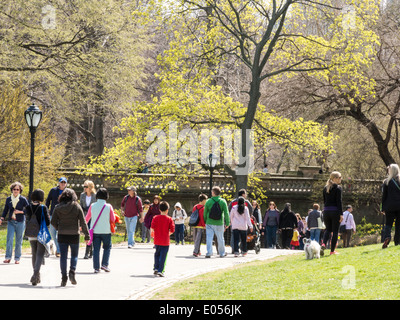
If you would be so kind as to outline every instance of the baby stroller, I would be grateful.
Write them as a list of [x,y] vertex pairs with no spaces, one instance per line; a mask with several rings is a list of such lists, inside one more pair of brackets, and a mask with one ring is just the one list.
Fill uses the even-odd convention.
[[261,245],[260,236],[261,238],[260,232],[256,224],[255,224],[253,219],[251,217],[251,221],[253,225],[253,232],[248,232],[246,240],[247,242],[247,249],[250,250],[255,250],[255,253],[258,254],[260,253]]

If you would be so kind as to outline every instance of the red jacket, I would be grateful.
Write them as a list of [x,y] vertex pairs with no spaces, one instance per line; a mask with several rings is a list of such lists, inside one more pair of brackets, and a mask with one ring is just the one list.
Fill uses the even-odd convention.
[[175,225],[172,219],[172,218],[167,215],[165,215],[159,214],[161,215],[157,215],[152,219],[151,226],[151,227],[154,231],[154,245],[167,246],[169,246],[170,242],[170,234],[172,234],[175,230]]
[[200,204],[198,204],[194,206],[192,212],[193,212],[197,209],[199,213],[199,222],[197,226],[195,227],[205,227],[204,216],[204,206]]

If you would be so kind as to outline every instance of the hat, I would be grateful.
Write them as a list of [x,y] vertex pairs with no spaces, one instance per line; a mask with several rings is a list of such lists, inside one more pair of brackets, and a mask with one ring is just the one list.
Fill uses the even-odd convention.
[[353,208],[352,207],[351,205],[347,205],[346,208],[347,209]]
[[67,178],[63,177],[62,176],[59,180],[59,182],[63,182],[67,183]]
[[129,190],[136,191],[136,187],[132,186],[128,187],[127,190]]
[[177,207],[182,208],[181,203],[179,202],[177,202],[174,207]]

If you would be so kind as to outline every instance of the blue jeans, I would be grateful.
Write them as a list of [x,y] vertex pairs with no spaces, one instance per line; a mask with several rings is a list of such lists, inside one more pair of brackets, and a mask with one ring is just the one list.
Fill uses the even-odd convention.
[[93,266],[95,270],[100,270],[100,251],[101,243],[103,243],[103,253],[101,265],[106,267],[109,265],[109,261],[110,253],[112,246],[111,237],[111,233],[109,234],[98,234],[94,233],[93,238]]
[[18,222],[14,220],[9,220],[7,224],[7,231],[6,248],[6,252],[5,259],[11,259],[13,250],[14,235],[15,233],[15,261],[19,261],[21,256],[22,248],[23,237],[25,229],[25,221],[19,222]]
[[180,241],[183,245],[184,235],[184,224],[175,224],[175,242],[178,244]]
[[224,236],[224,225],[211,225],[207,224],[206,227],[206,241],[207,251],[206,256],[212,256],[213,254],[213,249],[212,245],[214,236],[214,233],[217,238],[218,246],[218,253],[219,253],[221,257],[226,255],[225,254],[225,244],[223,234]]
[[56,252],[59,253],[60,253],[60,249],[59,244],[57,238],[57,233],[58,233],[56,229],[55,229],[53,225],[50,224],[49,232],[50,232],[51,237],[54,242],[56,246]]
[[266,227],[266,243],[265,247],[268,248],[274,248],[276,247],[277,239],[276,234],[278,226],[276,225],[272,226],[268,225]]
[[69,247],[71,248],[70,269],[70,270],[75,271],[76,269],[78,259],[79,247],[79,243],[75,244],[63,243],[59,243],[60,251],[60,262],[61,272],[63,276],[67,276],[67,267],[68,251]]
[[164,272],[166,263],[167,255],[169,250],[169,246],[165,246],[155,245],[155,249],[156,249],[154,256],[154,271],[161,272],[161,273]]
[[138,217],[139,216],[134,216],[136,217],[124,217],[125,222],[127,231],[128,239],[128,245],[134,246],[135,244],[134,236],[135,234]]
[[319,243],[320,239],[320,237],[321,229],[310,229],[310,239],[313,240],[314,240]]

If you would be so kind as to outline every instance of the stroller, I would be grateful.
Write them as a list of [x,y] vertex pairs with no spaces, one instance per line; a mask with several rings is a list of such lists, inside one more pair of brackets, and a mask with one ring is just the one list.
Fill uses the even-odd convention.
[[247,240],[247,249],[250,250],[255,250],[255,253],[258,254],[260,253],[261,245],[260,236],[261,238],[260,231],[257,226],[254,222],[254,220],[252,217],[251,220],[253,227],[253,232],[249,232],[247,235],[246,242]]

